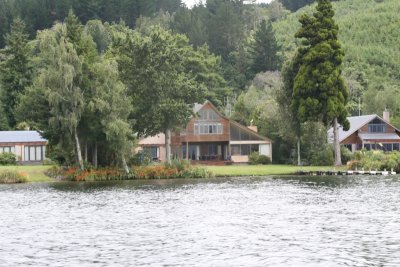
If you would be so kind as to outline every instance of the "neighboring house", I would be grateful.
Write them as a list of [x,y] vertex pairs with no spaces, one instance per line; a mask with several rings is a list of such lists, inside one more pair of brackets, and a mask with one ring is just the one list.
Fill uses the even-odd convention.
[[[249,163],[249,155],[253,152],[257,152],[262,155],[266,155],[272,159],[272,144],[271,140],[257,133],[257,126],[251,126],[247,127],[225,117],[209,101],[202,105],[196,103],[194,110],[197,115],[190,120],[184,129],[179,132],[171,134],[171,151],[173,158],[178,158],[189,159],[193,161],[199,161],[210,162],[231,160],[235,163]],[[149,151],[155,157],[162,161],[165,161],[165,138],[163,133],[155,137],[151,137],[140,140],[139,143],[141,148]]]
[[0,131],[0,153],[7,152],[13,153],[17,156],[17,160],[22,163],[41,163],[45,157],[46,148],[47,140],[41,137],[38,131]]
[[[400,151],[400,130],[389,123],[389,114],[386,110],[382,118],[375,114],[353,117],[348,117],[350,124],[350,129],[347,131],[343,131],[343,127],[339,126],[339,142],[347,147],[352,152],[363,149],[371,150],[396,151]],[[328,132],[328,141],[333,144],[333,129],[331,128]]]

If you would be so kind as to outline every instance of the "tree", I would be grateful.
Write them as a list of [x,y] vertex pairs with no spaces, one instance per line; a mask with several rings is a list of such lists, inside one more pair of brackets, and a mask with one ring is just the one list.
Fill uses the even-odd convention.
[[278,70],[280,63],[277,53],[279,49],[275,38],[272,26],[271,21],[262,20],[256,32],[255,31],[254,41],[251,46],[250,53],[252,60],[250,68],[253,75],[254,75],[260,72],[271,71]]
[[173,129],[186,124],[193,112],[193,104],[203,102],[206,89],[204,85],[196,81],[196,75],[187,69],[193,55],[193,48],[189,45],[186,37],[180,34],[175,35],[159,27],[152,27],[147,37],[137,33],[129,36],[124,45],[119,48],[119,65],[122,81],[128,86],[129,94],[132,98],[134,110],[132,116],[134,120],[134,128],[140,136],[152,136],[164,131],[166,138],[167,161],[170,161],[170,133]]
[[293,97],[291,106],[298,114],[300,122],[311,121],[322,121],[325,126],[333,125],[334,131],[335,165],[341,165],[340,150],[338,135],[338,123],[342,124],[345,131],[349,128],[346,106],[348,99],[349,93],[341,74],[341,65],[344,57],[344,53],[338,40],[338,27],[333,19],[334,13],[332,6],[329,0],[318,0],[318,4],[316,8],[316,12],[311,16],[304,14],[299,20],[302,25],[296,34],[296,38],[304,38],[302,42],[302,47],[297,51],[301,58],[299,68],[294,80],[293,89]]
[[25,24],[20,18],[15,18],[11,26],[11,32],[5,36],[6,48],[0,53],[4,56],[5,60],[1,65],[1,99],[3,103],[4,111],[9,125],[12,129],[16,126],[15,111],[16,106],[19,100],[20,95],[24,92],[25,88],[31,84],[32,76],[32,67],[30,61],[30,50],[28,44],[28,34],[25,33]]

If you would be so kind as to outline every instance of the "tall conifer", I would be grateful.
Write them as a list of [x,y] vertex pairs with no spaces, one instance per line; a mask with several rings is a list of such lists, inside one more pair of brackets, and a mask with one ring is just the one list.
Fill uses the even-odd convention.
[[293,97],[291,106],[298,114],[300,121],[322,121],[326,126],[333,125],[334,131],[335,165],[341,165],[340,149],[338,137],[338,123],[342,124],[345,130],[349,128],[349,123],[347,119],[347,114],[346,105],[349,95],[348,90],[341,75],[341,65],[344,57],[344,53],[338,40],[338,27],[333,18],[334,14],[333,8],[329,0],[318,0],[318,4],[316,8],[316,12],[311,16],[304,14],[300,19],[301,27],[295,36],[298,38],[303,38],[302,45],[297,54],[301,56],[300,60],[301,64],[295,77],[293,87]]

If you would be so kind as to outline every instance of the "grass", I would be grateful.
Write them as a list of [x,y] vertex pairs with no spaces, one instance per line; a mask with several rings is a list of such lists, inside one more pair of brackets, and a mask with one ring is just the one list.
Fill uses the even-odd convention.
[[[335,168],[331,166],[303,166],[281,165],[232,165],[228,166],[202,166],[212,172],[216,177],[223,177],[246,176],[255,176],[278,175],[286,175],[293,174],[297,171],[311,171],[328,170],[332,170]],[[336,167],[336,170],[342,170],[346,169],[345,165],[344,167]]]
[[53,179],[45,175],[44,172],[52,166],[35,165],[33,166],[22,165],[24,166],[0,166],[0,172],[8,170],[13,171],[21,172],[27,174],[28,182],[49,182],[54,181]]

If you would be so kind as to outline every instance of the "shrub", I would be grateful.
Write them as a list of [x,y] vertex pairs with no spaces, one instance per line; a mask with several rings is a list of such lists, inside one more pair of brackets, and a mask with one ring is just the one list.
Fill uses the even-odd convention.
[[15,154],[8,152],[4,152],[6,153],[0,153],[0,165],[16,165],[17,161],[17,158]]
[[271,160],[270,157],[263,155],[259,155],[259,157],[257,163],[260,164],[264,165],[271,164]]
[[340,146],[341,155],[341,159],[344,164],[345,164],[349,161],[352,160],[353,156],[353,154],[348,148],[343,145]]
[[383,169],[389,170],[393,169],[397,172],[400,172],[400,153],[396,151],[396,152],[385,153],[382,151],[369,151],[363,150],[361,151],[357,151],[354,155],[355,160],[351,162],[352,163],[347,166],[351,169],[359,168],[363,168],[368,171],[369,169],[373,170],[377,169],[378,170],[385,170]]
[[333,165],[334,161],[334,153],[333,148],[329,145],[325,145],[321,150],[314,152],[314,153],[311,158],[311,164],[317,166],[326,166]]
[[23,183],[27,182],[27,175],[23,173],[15,171],[5,170],[7,171],[1,171],[0,174],[0,183],[6,183],[4,184],[15,183]]
[[249,163],[250,165],[254,165],[259,164],[259,158],[260,156],[258,152],[252,152],[249,156]]
[[152,158],[150,154],[145,152],[146,151],[140,151],[134,155],[129,161],[128,163],[129,165],[140,166],[145,166],[149,165],[153,162]]

